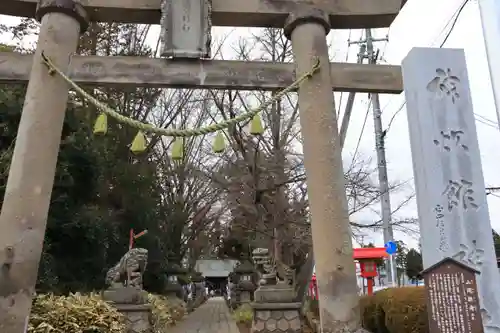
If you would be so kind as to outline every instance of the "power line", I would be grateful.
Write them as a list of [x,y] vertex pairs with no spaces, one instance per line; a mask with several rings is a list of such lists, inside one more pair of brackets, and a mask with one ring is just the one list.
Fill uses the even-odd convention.
[[[348,41],[349,45],[355,44],[359,44],[359,50],[357,56],[357,63],[362,64],[364,59],[368,59],[371,60],[374,56],[378,58],[378,50],[375,56],[373,50],[370,52],[367,51],[369,43],[385,41],[387,45],[388,38],[387,34],[385,38],[377,39],[372,37],[371,30],[366,30],[366,37],[367,38],[363,39],[363,33],[358,41]],[[347,133],[354,105],[356,93],[351,91],[348,96],[347,102],[341,124],[339,132],[339,137],[340,147],[343,148],[345,143],[345,140]],[[380,110],[379,105],[376,109]],[[372,48],[374,47],[370,44]],[[359,134],[362,135],[363,133]]]
[[363,133],[365,129],[365,128],[369,113],[370,113],[371,103],[371,98],[368,103],[366,112],[360,135],[358,138],[357,144],[353,156],[351,164],[352,165],[355,161],[356,156],[359,148]]
[[406,104],[406,102],[405,100],[396,112],[395,112],[391,118],[387,127],[385,131],[385,134],[387,134],[390,129],[391,126],[395,118],[403,109]]
[[[449,27],[450,27],[439,47],[441,48],[445,45],[452,33],[455,28],[458,21],[466,6],[469,2],[469,0],[465,0],[457,9],[452,16],[448,22],[441,31],[438,36]],[[370,100],[365,117],[359,138],[358,139],[356,147],[351,164],[354,163],[357,154],[359,149],[360,144],[367,120],[371,104],[371,100]],[[483,116],[474,113],[476,121],[485,125],[493,128],[497,128],[497,123]],[[385,131],[385,135],[390,130],[391,126],[395,119],[397,115],[401,113],[404,108],[406,104],[406,100],[404,100],[396,112],[393,114]],[[390,103],[389,101],[382,110],[382,112],[387,108]]]
[[487,193],[487,195],[490,195],[497,198],[500,198],[500,195],[495,194],[490,192],[491,193]]
[[[345,140],[347,134],[350,121],[354,105],[356,94],[355,92],[349,92],[342,120],[340,123],[339,136],[339,144],[342,150],[344,148]],[[361,65],[366,57],[366,47],[365,43],[360,43],[357,58],[357,63]],[[351,42],[348,44],[352,44]]]
[[[455,28],[459,18],[467,4],[469,3],[469,0],[465,0],[457,9],[452,16],[448,22],[441,31],[438,35],[439,36],[447,27],[451,25],[450,29],[449,29],[439,47],[442,48],[448,40],[451,35],[451,34]],[[405,100],[394,114],[386,130],[385,129],[386,134],[387,134],[394,119],[403,109],[406,104],[406,100]],[[388,102],[382,111],[383,112],[389,104]]]
[[488,118],[483,116],[476,113],[473,114],[478,117],[487,122],[491,123],[493,125],[497,126],[498,124],[497,122]]
[[487,187],[485,188],[486,190],[491,192],[500,191],[500,186],[498,187]]
[[[352,29],[349,30],[348,41],[348,48],[347,46],[345,61],[343,62],[347,62],[348,60],[349,54],[349,50],[351,45],[350,41],[352,34]],[[340,112],[342,104],[344,92],[342,91],[340,94],[339,98],[339,102],[337,114],[337,118],[341,117],[340,116]]]
[[482,124],[493,128],[498,129],[498,125],[494,125],[487,122],[478,118],[475,118],[476,121]]
[[440,45],[440,48],[442,48],[449,38],[457,23],[459,18],[467,4],[469,3],[469,0],[465,0],[459,7],[455,13],[452,17],[452,18],[445,27],[445,30],[452,20],[451,26],[449,30],[444,39]]
[[[369,101],[367,111],[361,131],[359,135],[356,147],[351,164],[354,163],[360,144],[364,131],[367,120],[368,115],[372,102],[372,98],[369,98]],[[386,37],[382,39],[373,39],[372,37],[372,42],[375,41],[384,41],[384,53],[387,46],[389,33],[390,33],[390,28],[389,28],[386,33]],[[366,43],[368,39],[368,35],[366,39],[363,42],[361,38],[359,42],[357,43]],[[360,48],[360,52],[366,52]],[[361,37],[362,39],[363,37],[363,33]],[[366,44],[365,47],[366,49]]]
[[[492,120],[480,115],[476,113],[474,113],[476,121],[484,125],[497,129],[499,124]],[[406,104],[406,100],[405,100],[398,109],[393,115],[385,131],[386,135],[387,134],[395,118],[403,109]]]

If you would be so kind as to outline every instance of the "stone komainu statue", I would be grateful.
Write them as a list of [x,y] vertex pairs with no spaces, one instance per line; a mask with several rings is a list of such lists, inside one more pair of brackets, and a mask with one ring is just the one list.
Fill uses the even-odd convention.
[[269,250],[265,248],[256,248],[252,253],[252,259],[260,276],[259,285],[275,285],[277,282],[276,272],[276,268],[269,254]]
[[285,283],[290,286],[295,286],[296,269],[292,268],[289,266],[281,262],[279,264],[277,261],[277,271],[278,279],[282,280]]
[[259,283],[261,285],[273,285],[278,283],[292,286],[294,283],[296,271],[295,270],[281,262],[279,262],[270,254],[268,249],[264,248],[256,248],[252,253],[252,258],[259,274],[261,279]]
[[115,285],[138,287],[142,288],[142,277],[147,266],[148,250],[141,248],[133,248],[126,253],[115,266],[109,269],[106,275],[106,284],[112,286],[117,286]]

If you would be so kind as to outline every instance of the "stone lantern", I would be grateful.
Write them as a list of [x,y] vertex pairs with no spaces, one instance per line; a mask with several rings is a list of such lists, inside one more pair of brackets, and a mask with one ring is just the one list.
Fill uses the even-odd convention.
[[239,294],[238,287],[239,275],[234,271],[230,273],[229,272],[227,283],[228,283],[227,287],[227,291],[228,293],[227,298],[228,304],[231,309],[235,309],[238,307],[239,303]]
[[241,304],[246,303],[250,303],[253,299],[253,293],[257,287],[255,279],[256,274],[254,265],[249,261],[244,261],[239,265],[234,270],[238,277],[237,282],[239,297],[239,301]]
[[205,279],[201,272],[193,272],[191,276],[191,280],[194,284],[195,288],[194,287],[193,300],[193,308],[196,308],[202,304],[207,298],[207,296],[205,290]]
[[183,298],[183,290],[181,285],[179,282],[179,276],[186,274],[186,270],[177,264],[173,264],[168,267],[166,271],[167,279],[167,283],[165,289],[166,293],[168,297],[172,297]]

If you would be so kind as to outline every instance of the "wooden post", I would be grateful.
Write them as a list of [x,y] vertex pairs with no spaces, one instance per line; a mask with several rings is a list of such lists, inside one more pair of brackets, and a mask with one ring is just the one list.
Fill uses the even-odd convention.
[[319,297],[321,330],[325,333],[356,332],[360,329],[360,325],[358,305],[359,301],[353,257],[351,234],[348,217],[344,178],[333,95],[328,88],[331,84],[330,74],[327,68],[329,63],[326,35],[330,29],[330,22],[326,14],[316,8],[304,8],[290,15],[285,26],[285,34],[291,41],[298,75],[302,75],[310,69],[317,57],[322,65],[320,73],[303,83],[299,89],[299,100],[300,118],[303,140],[304,162],[306,171],[309,201],[312,218],[312,233]]
[[132,229],[130,229],[129,236],[129,249],[130,251],[133,247],[134,239],[134,230]]
[[37,49],[34,58],[17,137],[4,199],[0,216],[0,300],[0,333],[21,333],[25,332],[31,305],[43,243],[48,212],[68,95],[68,87],[61,77],[49,75],[48,68],[43,64],[41,56],[42,52],[64,71],[68,68],[70,56],[76,49],[80,34],[88,25],[85,12],[79,2],[72,0],[57,1],[53,0],[41,0],[37,9],[37,18],[42,19]]
[[373,277],[369,277],[365,280],[367,280],[367,295],[373,295],[374,278]]

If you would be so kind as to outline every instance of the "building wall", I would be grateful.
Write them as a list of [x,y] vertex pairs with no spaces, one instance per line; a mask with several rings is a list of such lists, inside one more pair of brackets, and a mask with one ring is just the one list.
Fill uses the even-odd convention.
[[196,261],[195,267],[196,271],[200,272],[203,276],[208,277],[227,277],[231,273],[238,262],[237,260],[228,260],[206,259],[201,259]]

